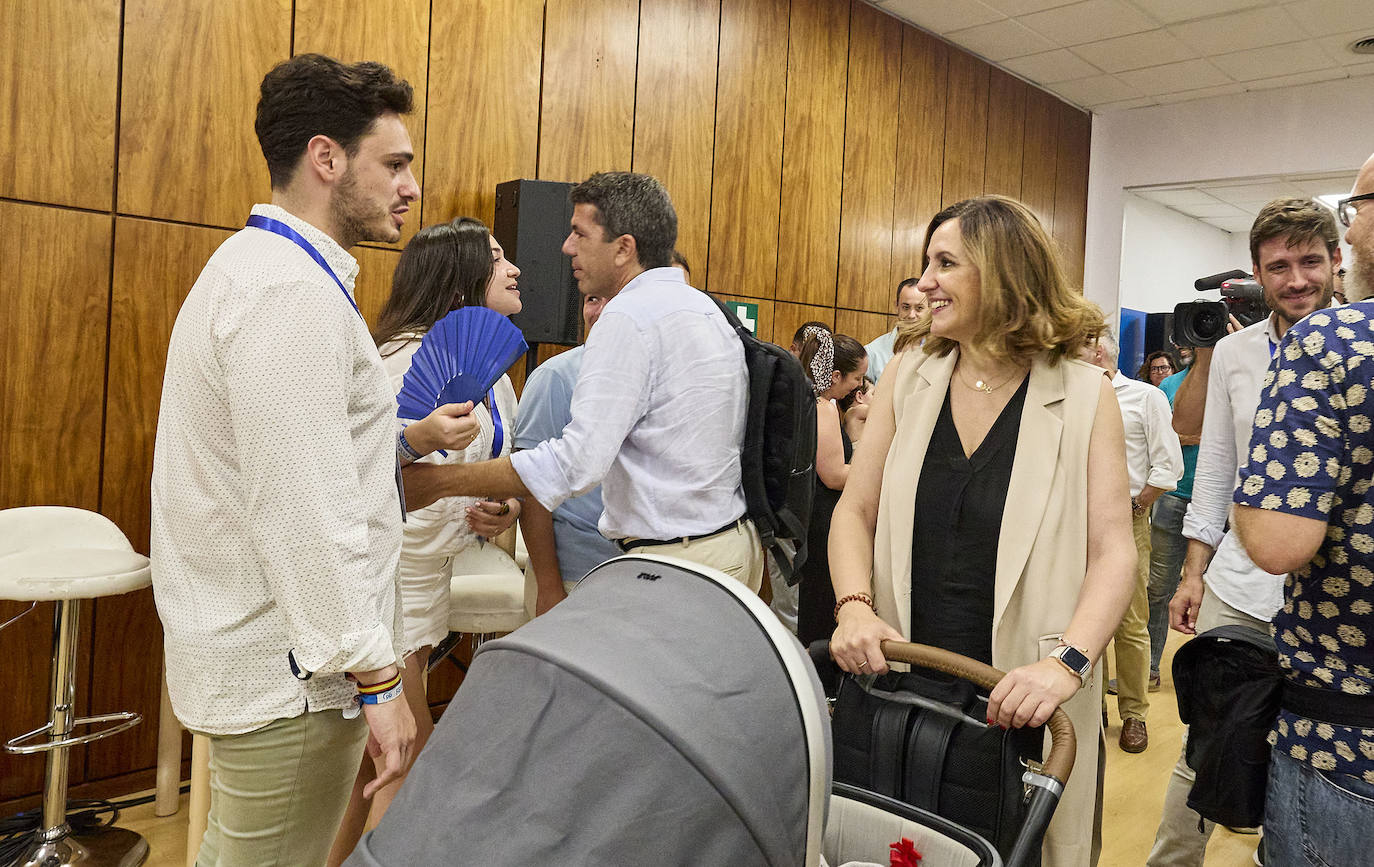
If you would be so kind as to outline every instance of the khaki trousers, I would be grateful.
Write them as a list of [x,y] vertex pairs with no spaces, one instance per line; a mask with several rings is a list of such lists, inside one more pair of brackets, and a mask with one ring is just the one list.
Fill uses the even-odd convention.
[[1122,720],[1130,719],[1145,720],[1149,708],[1148,685],[1150,658],[1148,585],[1151,550],[1149,519],[1148,515],[1133,518],[1133,533],[1137,552],[1136,579],[1130,605],[1114,636],[1114,655],[1118,695],[1118,710]]
[[629,552],[677,557],[716,569],[738,580],[756,593],[762,588],[764,558],[760,538],[753,522],[745,520],[731,528],[709,537],[671,544],[636,547],[633,541],[625,543]]
[[196,861],[197,867],[318,867],[325,862],[347,805],[369,731],[362,716],[346,721],[339,710],[306,712],[294,718],[277,720],[260,729],[242,735],[209,735],[211,802],[205,835]]
[[[1200,815],[1186,805],[1196,775],[1185,760],[1187,736],[1185,731],[1183,747],[1168,784],[1162,815],[1153,847],[1146,862],[1149,867],[1201,867],[1214,823],[1205,820],[1199,830]],[[1254,629],[1268,638],[1271,625],[1230,606],[1214,595],[1210,589],[1205,587],[1195,626],[1197,635],[1222,625],[1238,625]]]

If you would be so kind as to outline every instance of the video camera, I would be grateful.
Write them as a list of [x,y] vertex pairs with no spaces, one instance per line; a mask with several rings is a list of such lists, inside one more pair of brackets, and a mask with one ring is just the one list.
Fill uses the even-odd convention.
[[1251,325],[1269,315],[1269,308],[1264,300],[1262,287],[1246,271],[1234,270],[1200,278],[1195,281],[1195,289],[1200,292],[1219,290],[1223,300],[1184,302],[1175,307],[1173,317],[1173,342],[1178,346],[1211,347],[1226,335],[1229,317],[1233,316],[1244,325]]

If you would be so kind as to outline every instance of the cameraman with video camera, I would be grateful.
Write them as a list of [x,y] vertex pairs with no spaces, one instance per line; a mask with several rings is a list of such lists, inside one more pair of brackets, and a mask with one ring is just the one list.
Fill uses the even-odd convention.
[[[1184,536],[1189,540],[1182,579],[1170,605],[1170,628],[1191,635],[1222,625],[1237,625],[1257,630],[1269,641],[1269,622],[1282,602],[1283,577],[1268,574],[1254,565],[1226,524],[1239,466],[1247,460],[1252,423],[1259,400],[1262,379],[1284,334],[1298,320],[1331,303],[1335,273],[1340,264],[1339,238],[1333,213],[1311,199],[1277,199],[1264,206],[1251,228],[1250,248],[1255,276],[1271,315],[1221,338],[1212,352],[1199,346],[1191,371],[1176,395],[1173,423],[1183,442],[1200,428],[1201,437],[1192,498],[1184,523]],[[1183,754],[1176,765],[1166,795],[1163,813],[1148,865],[1201,865],[1212,827],[1186,805],[1195,778]]]

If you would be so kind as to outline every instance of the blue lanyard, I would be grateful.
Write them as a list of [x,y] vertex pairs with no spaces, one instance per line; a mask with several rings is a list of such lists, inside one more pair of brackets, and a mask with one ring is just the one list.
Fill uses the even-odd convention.
[[316,261],[339,287],[355,311],[361,317],[362,315],[356,303],[343,284],[322,255],[311,243],[290,226],[280,221],[260,215],[249,215],[245,226],[256,228],[277,234],[292,241]]
[[503,423],[497,407],[497,402],[493,388],[489,393],[490,407],[494,428],[493,444],[492,448],[491,457],[495,458],[499,457],[503,446],[504,437],[503,428]]

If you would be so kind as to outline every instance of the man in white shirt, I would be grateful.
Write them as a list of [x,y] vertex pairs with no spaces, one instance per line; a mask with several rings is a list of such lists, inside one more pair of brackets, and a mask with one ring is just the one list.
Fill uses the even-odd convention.
[[[403,515],[398,490],[396,407],[381,361],[351,293],[359,264],[346,250],[362,240],[397,241],[408,205],[420,194],[410,168],[413,148],[399,115],[411,111],[412,87],[379,63],[346,64],[318,55],[300,55],[275,67],[262,81],[256,128],[272,180],[272,205],[254,205],[247,227],[227,240],[209,260],[178,314],[169,346],[153,466],[151,548],[155,601],[164,626],[167,680],[174,710],[185,727],[209,736],[212,798],[208,824],[198,865],[323,864],[369,738],[379,769],[374,791],[408,766],[416,726],[396,683],[399,633],[396,575]],[[406,431],[419,453],[469,440],[475,426],[464,405],[446,407]]]
[[897,320],[892,330],[881,335],[865,346],[869,362],[868,377],[874,381],[878,381],[885,366],[892,359],[899,325],[903,322],[913,322],[927,309],[928,303],[924,294],[917,289],[918,278],[910,277],[898,284],[895,305]]
[[1147,748],[1148,681],[1150,665],[1150,645],[1148,631],[1148,580],[1151,554],[1149,512],[1157,497],[1175,488],[1184,471],[1180,441],[1172,429],[1170,405],[1163,392],[1152,385],[1124,376],[1118,368],[1119,348],[1110,332],[1104,332],[1085,352],[1085,359],[1109,372],[1123,418],[1128,472],[1132,497],[1133,533],[1137,552],[1136,585],[1128,611],[1114,635],[1118,708],[1123,723],[1118,745],[1126,752],[1137,753]]
[[570,256],[581,293],[609,298],[588,338],[572,400],[572,418],[560,437],[494,461],[431,468],[419,465],[406,468],[407,503],[416,508],[443,496],[481,492],[488,496],[532,495],[548,510],[604,481],[600,533],[624,548],[683,557],[720,569],[757,591],[762,582],[763,556],[757,531],[747,517],[739,467],[749,384],[742,343],[712,299],[688,285],[681,270],[670,267],[678,223],[666,190],[651,176],[624,172],[596,173],[570,191],[574,212],[563,253]]
[[[1283,336],[1295,322],[1332,302],[1335,272],[1341,264],[1338,231],[1331,211],[1309,199],[1276,199],[1260,210],[1249,236],[1255,278],[1261,285],[1272,315],[1219,340],[1208,363],[1200,351],[1189,380],[1200,371],[1207,374],[1206,389],[1180,389],[1175,403],[1206,401],[1193,493],[1182,532],[1189,541],[1181,581],[1170,606],[1170,628],[1191,635],[1223,625],[1245,626],[1270,637],[1269,622],[1282,603],[1283,577],[1271,575],[1254,565],[1227,524],[1240,466],[1247,462],[1252,425],[1260,397],[1261,381]],[[1207,821],[1199,831],[1199,815],[1185,805],[1195,776],[1181,754],[1171,778],[1149,865],[1201,865],[1213,825]],[[1195,417],[1196,406],[1185,410]]]

